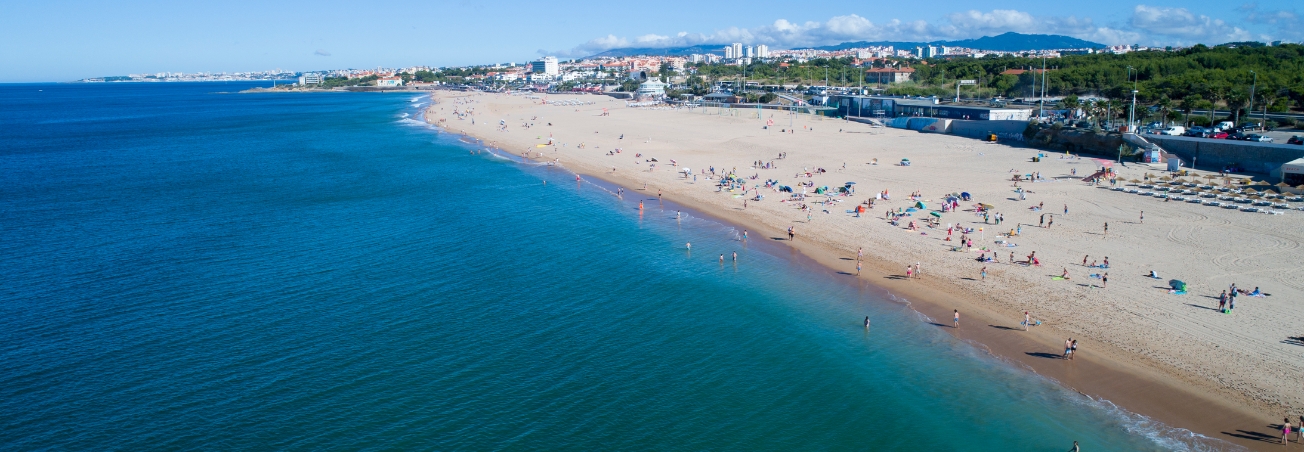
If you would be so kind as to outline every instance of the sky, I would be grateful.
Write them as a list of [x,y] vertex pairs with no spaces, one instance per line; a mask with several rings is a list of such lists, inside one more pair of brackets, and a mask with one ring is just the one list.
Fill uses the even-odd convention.
[[567,60],[618,47],[659,47],[737,42],[766,45],[778,49],[867,40],[929,41],[974,38],[1008,32],[1061,34],[1106,44],[1176,45],[1211,44],[1243,40],[1304,42],[1304,3],[1282,0],[1241,3],[1200,0],[1177,2],[1107,0],[1026,3],[983,0],[911,2],[832,2],[828,4],[758,0],[626,2],[579,0],[560,2],[397,0],[382,2],[228,0],[223,2],[45,0],[0,2],[0,83],[68,81],[89,77],[164,72],[226,72],[272,70],[305,71],[344,68],[469,65],[529,61],[548,54]]

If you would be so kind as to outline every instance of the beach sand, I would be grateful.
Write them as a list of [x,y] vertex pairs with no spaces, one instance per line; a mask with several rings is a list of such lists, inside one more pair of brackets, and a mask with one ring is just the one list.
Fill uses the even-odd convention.
[[[466,134],[504,152],[558,163],[580,174],[606,180],[653,199],[659,194],[747,229],[752,240],[788,241],[787,228],[796,229],[792,247],[853,279],[857,249],[864,247],[866,270],[859,277],[911,301],[913,307],[949,329],[951,309],[960,309],[966,321],[953,334],[984,346],[996,356],[1057,380],[1073,389],[1174,426],[1257,449],[1272,447],[1257,434],[1274,435],[1270,425],[1304,410],[1304,342],[1304,310],[1295,304],[1304,290],[1304,256],[1297,250],[1304,236],[1299,210],[1278,217],[1130,194],[1080,181],[1100,166],[1096,160],[1049,154],[1037,164],[1030,161],[1039,151],[947,135],[922,133],[769,110],[687,110],[627,108],[625,102],[598,95],[508,95],[439,91],[425,118],[449,132]],[[821,206],[825,197],[808,188],[811,221],[786,194],[762,187],[763,200],[746,203],[699,173],[695,181],[678,171],[686,167],[696,173],[713,165],[718,175],[734,169],[752,186],[773,178],[801,193],[798,181],[836,188],[854,180],[857,194]],[[907,221],[928,215],[922,210],[895,227],[884,219],[885,209],[909,208],[914,190],[932,210],[947,193],[969,192],[975,199],[942,216],[940,229],[905,230]],[[952,251],[959,241],[945,241],[947,222],[985,231],[971,234],[975,249],[995,249],[1000,263],[977,263],[979,252]],[[1246,289],[1261,287],[1270,297],[1238,297],[1234,314],[1217,312],[1217,295],[1233,283]],[[1161,168],[1132,163],[1116,168],[1121,181],[1165,174]],[[986,224],[970,210],[975,201],[990,204],[1006,218],[1001,226]],[[892,195],[859,218],[846,212],[884,189]],[[1010,176],[1039,172],[1045,180],[1018,184],[1030,192],[1020,201]],[[1079,357],[1071,361],[1057,359],[1068,336],[1079,340]],[[1035,250],[1042,267],[1009,264],[1011,250],[1019,261]],[[1190,293],[1178,296],[1167,291],[1169,278],[1188,282]],[[1025,310],[1044,323],[1025,333],[1020,325]],[[920,263],[921,278],[904,280],[905,266]],[[1110,259],[1108,270],[1082,266],[1084,254],[1089,262]],[[584,105],[545,105],[541,99],[592,102]],[[1110,278],[1107,289],[1088,274],[1106,272]],[[1053,228],[1037,227],[1043,213],[1054,220]],[[776,169],[752,168],[757,160],[776,164]],[[1022,223],[1021,236],[999,237]],[[1010,240],[1016,247],[998,247],[995,240]],[[808,179],[803,170],[827,169]],[[1053,280],[1067,267],[1069,280]],[[985,282],[978,275],[984,265],[988,272]],[[1029,210],[1044,202],[1044,211]]]

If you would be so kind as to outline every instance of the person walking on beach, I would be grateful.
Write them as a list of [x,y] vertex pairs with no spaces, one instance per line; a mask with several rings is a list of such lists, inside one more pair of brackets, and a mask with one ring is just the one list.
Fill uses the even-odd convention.
[[908,280],[913,278],[913,267],[909,265],[907,265],[906,270],[906,277]]
[[958,328],[960,323],[960,315],[958,312],[958,310],[954,310],[953,319],[953,328]]
[[1069,359],[1069,356],[1072,350],[1072,338],[1068,338],[1065,343],[1065,347],[1062,359]]
[[1283,419],[1283,425],[1282,429],[1283,435],[1282,440],[1282,444],[1288,444],[1289,440],[1289,435],[1291,432],[1291,426],[1290,419],[1287,417]]
[[1078,341],[1076,340],[1072,340],[1070,346],[1068,359],[1073,360],[1075,355],[1076,355],[1077,345]]
[[1140,223],[1143,224],[1144,222],[1144,211],[1140,211]]
[[1102,288],[1107,288],[1108,274],[1107,272],[1102,275]]
[[1104,232],[1103,236],[1107,238],[1108,230],[1108,224],[1106,221],[1104,224]]
[[1218,298],[1219,303],[1218,306],[1218,310],[1225,313],[1225,307],[1227,303],[1228,295],[1227,291],[1225,289]]
[[916,278],[920,278],[921,276],[921,268],[920,263],[917,262],[914,267],[915,271],[914,273]]
[[857,260],[856,267],[856,275],[860,277],[862,266],[862,262],[859,260]]
[[1082,266],[1087,266],[1087,262],[1089,255],[1084,255],[1084,257],[1082,261]]
[[984,282],[987,275],[987,267],[985,266],[983,266],[980,272],[981,278]]
[[1047,228],[1049,229],[1053,227],[1054,217],[1053,219],[1053,215],[1049,220],[1047,224]]
[[1027,331],[1028,331],[1031,324],[1030,314],[1029,311],[1025,311],[1024,316],[1025,314],[1025,318],[1023,324],[1025,333]]
[[1063,214],[1066,216],[1068,212],[1068,209],[1067,204],[1065,204],[1063,210]]
[[789,236],[789,240],[792,241],[794,240],[795,236],[794,232],[794,228],[790,225],[787,232]]
[[1039,228],[1041,228],[1045,227],[1046,217],[1046,213],[1045,215],[1044,213],[1040,215]]

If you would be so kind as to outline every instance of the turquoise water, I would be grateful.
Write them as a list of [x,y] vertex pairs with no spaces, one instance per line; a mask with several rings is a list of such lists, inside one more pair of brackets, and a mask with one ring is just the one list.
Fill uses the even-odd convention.
[[[511,161],[410,120],[427,100],[401,94],[237,95],[247,84],[0,85],[0,353],[0,449],[96,449],[772,450],[817,449],[930,450],[1066,450],[1076,439],[1088,450],[1218,449],[1229,445],[1156,424],[1071,392],[956,340],[882,290],[849,283],[773,244],[747,244],[729,226],[691,214],[680,220],[652,197],[640,215],[637,190],[618,198],[602,186],[578,182],[564,169]],[[872,332],[860,327],[866,314],[875,320]],[[738,264],[717,262],[734,250]]]

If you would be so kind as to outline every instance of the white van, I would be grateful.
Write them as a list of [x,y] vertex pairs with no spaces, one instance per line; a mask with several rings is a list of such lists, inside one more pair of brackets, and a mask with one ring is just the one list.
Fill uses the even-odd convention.
[[1176,136],[1180,136],[1184,134],[1187,130],[1182,126],[1170,126],[1159,131],[1158,134],[1165,135]]

